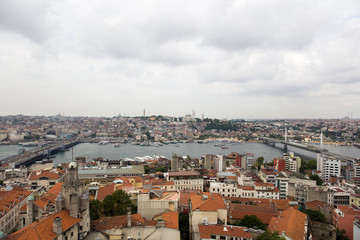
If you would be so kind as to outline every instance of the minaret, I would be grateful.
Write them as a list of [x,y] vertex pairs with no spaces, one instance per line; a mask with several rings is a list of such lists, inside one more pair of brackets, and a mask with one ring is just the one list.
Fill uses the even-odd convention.
[[285,136],[284,149],[283,148],[284,153],[287,153],[287,127],[285,127]]
[[323,132],[321,129],[320,142],[320,151],[322,151],[323,147]]

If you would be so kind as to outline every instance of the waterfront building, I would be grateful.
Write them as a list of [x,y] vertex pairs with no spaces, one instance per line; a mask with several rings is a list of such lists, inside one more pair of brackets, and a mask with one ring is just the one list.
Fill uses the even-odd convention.
[[317,154],[317,171],[321,171],[321,176],[323,180],[328,181],[330,180],[330,177],[334,177],[339,178],[341,175],[341,160],[329,155],[323,154]]

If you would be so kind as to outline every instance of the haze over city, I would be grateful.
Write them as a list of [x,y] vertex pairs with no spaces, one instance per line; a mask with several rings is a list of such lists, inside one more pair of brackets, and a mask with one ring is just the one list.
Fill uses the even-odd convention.
[[29,115],[52,115],[60,113],[73,116],[113,116],[120,115],[141,116],[145,107],[147,115],[160,115],[181,116],[196,110],[196,117],[227,118],[340,118],[352,113],[354,118],[360,117],[360,68],[359,40],[360,36],[360,1],[349,1],[215,1],[68,1],[0,1],[0,66],[1,102],[0,115],[24,114]]

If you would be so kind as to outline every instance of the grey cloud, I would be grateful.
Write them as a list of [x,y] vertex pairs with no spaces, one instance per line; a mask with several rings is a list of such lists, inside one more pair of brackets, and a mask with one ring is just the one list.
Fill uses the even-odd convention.
[[22,0],[16,1],[8,0],[0,1],[0,29],[17,33],[36,42],[42,42],[50,33],[52,31],[48,21],[47,16],[50,10],[51,1],[41,0],[30,1]]

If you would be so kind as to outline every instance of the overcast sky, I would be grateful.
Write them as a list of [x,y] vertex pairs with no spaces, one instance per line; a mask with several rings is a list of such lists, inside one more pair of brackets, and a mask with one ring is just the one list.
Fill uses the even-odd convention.
[[54,1],[48,0],[0,0],[0,115],[24,114],[29,115],[52,115],[60,113],[75,116],[89,116],[142,115],[144,107],[147,115],[160,115],[182,116],[195,110],[197,117],[239,118],[342,118],[352,111],[354,117],[360,118],[360,0],[290,0],[242,0],[236,1],[226,0],[182,1],[170,0],[118,0],[81,1],[71,0]]

